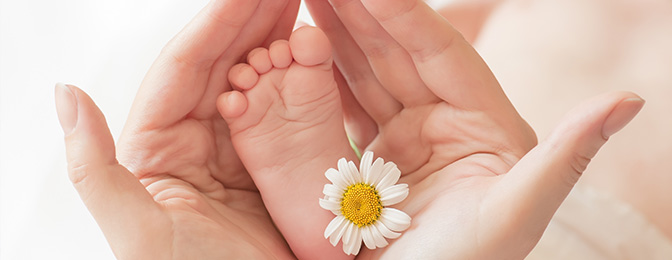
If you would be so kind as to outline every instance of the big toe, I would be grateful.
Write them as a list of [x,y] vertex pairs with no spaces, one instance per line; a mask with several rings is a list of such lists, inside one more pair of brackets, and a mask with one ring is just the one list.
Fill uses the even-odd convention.
[[297,63],[306,66],[312,66],[324,63],[330,60],[331,56],[331,46],[327,37],[319,28],[307,26],[304,26],[293,32],[289,39],[289,43],[292,55]]

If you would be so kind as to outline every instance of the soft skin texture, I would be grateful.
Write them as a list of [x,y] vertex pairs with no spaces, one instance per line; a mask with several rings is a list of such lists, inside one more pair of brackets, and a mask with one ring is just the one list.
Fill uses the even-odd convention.
[[[360,252],[360,258],[499,259],[522,259],[536,243],[552,215],[607,137],[621,129],[641,108],[644,102],[633,93],[619,92],[599,96],[571,111],[548,139],[537,146],[534,134],[513,108],[490,71],[470,45],[440,16],[421,2],[413,0],[330,1],[310,0],[311,10],[336,49],[335,60],[339,68],[335,78],[339,84],[348,130],[358,144],[387,160],[395,161],[404,173],[401,181],[410,184],[410,197],[399,207],[413,217],[413,224],[401,237],[382,250]],[[117,257],[123,259],[293,258],[287,244],[273,227],[254,184],[231,147],[227,126],[215,110],[216,95],[231,89],[226,76],[232,65],[239,62],[247,51],[289,35],[298,1],[229,1],[213,2],[166,47],[142,84],[115,154],[113,142],[101,113],[84,93],[72,86],[57,86],[57,110],[65,133],[70,177],[85,203],[101,227]]]
[[599,96],[573,109],[545,141],[537,145],[535,134],[511,105],[489,68],[466,40],[441,16],[419,0],[308,0],[308,5],[319,26],[327,33],[335,49],[335,61],[343,77],[339,77],[343,93],[344,104],[361,104],[345,110],[349,133],[361,147],[398,164],[403,174],[400,182],[409,183],[410,195],[399,207],[413,217],[412,226],[398,239],[382,250],[360,252],[359,258],[388,259],[411,258],[436,259],[523,259],[537,242],[555,211],[581,175],[590,160],[611,134],[616,132],[634,117],[645,102],[633,93],[617,92]]
[[507,0],[498,6],[487,21],[476,42],[477,48],[490,65],[514,104],[542,138],[550,133],[557,122],[568,109],[586,98],[606,91],[624,89],[635,91],[646,100],[647,104],[631,125],[609,142],[591,164],[589,171],[578,184],[584,188],[593,189],[633,206],[672,240],[672,193],[670,186],[672,178],[672,121],[669,116],[672,111],[672,72],[672,33],[672,1],[664,0],[531,1]]
[[237,90],[224,93],[218,98],[217,107],[230,126],[232,143],[259,190],[271,216],[298,258],[303,259],[324,259],[347,258],[340,246],[334,247],[323,236],[325,228],[335,215],[319,207],[318,198],[323,196],[322,189],[328,181],[323,174],[326,169],[334,167],[339,158],[345,157],[349,160],[356,160],[356,156],[349,144],[343,125],[343,118],[339,92],[333,74],[330,42],[321,30],[307,26],[295,30],[289,39],[273,42],[268,49],[255,49],[249,55],[248,62],[234,66],[229,73],[229,79]]
[[215,102],[218,94],[231,88],[226,79],[227,71],[252,49],[289,36],[298,10],[299,0],[217,0],[209,3],[164,49],[146,76],[140,88],[116,150],[103,116],[90,98],[76,87],[59,85],[56,89],[57,110],[64,130],[70,178],[82,199],[101,228],[118,259],[290,259],[294,256],[281,235],[275,228],[262,202],[260,195],[236,154],[230,142],[227,125],[216,111]]

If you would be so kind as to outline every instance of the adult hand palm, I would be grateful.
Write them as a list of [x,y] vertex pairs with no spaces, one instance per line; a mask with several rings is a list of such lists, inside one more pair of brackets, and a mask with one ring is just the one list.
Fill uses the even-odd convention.
[[534,247],[555,211],[606,138],[621,128],[639,111],[644,102],[631,93],[614,93],[596,98],[570,114],[549,139],[530,151],[536,144],[536,136],[509,102],[492,73],[473,48],[446,21],[420,0],[319,0],[309,0],[308,5],[316,21],[329,36],[336,49],[335,61],[344,77],[336,77],[343,87],[342,94],[349,132],[358,145],[374,152],[375,156],[397,163],[402,173],[400,182],[409,184],[410,191],[407,199],[394,207],[403,210],[413,218],[411,227],[387,247],[373,251],[363,249],[357,258],[496,259],[522,259]]
[[198,259],[247,257],[260,258],[293,258],[292,254],[284,240],[275,228],[251,179],[242,165],[231,145],[226,124],[216,111],[215,102],[217,95],[230,88],[226,78],[229,68],[240,60],[251,49],[289,35],[298,9],[298,1],[261,0],[257,1],[242,0],[238,1],[212,1],[162,52],[143,82],[120,140],[116,156],[121,165],[116,162],[113,142],[101,113],[86,94],[74,87],[57,88],[57,105],[60,118],[65,131],[70,175],[83,200],[101,227],[116,256],[122,259]]
[[[505,244],[526,227],[514,220],[524,217],[500,199],[508,195],[497,190],[502,178],[511,168],[536,142],[535,133],[517,116],[498,113],[501,118],[478,111],[467,111],[450,105],[443,100],[435,103],[416,107],[404,108],[389,121],[380,125],[378,134],[367,149],[388,160],[396,162],[402,171],[401,183],[407,183],[410,189],[408,199],[395,206],[409,214],[413,218],[412,227],[388,247],[378,251],[367,251],[360,254],[360,258],[391,256],[407,253],[424,258],[484,259],[506,256]],[[517,128],[515,134],[500,123],[513,120],[519,125],[509,125]],[[533,241],[517,240],[518,243]],[[489,255],[497,251],[500,255]]]

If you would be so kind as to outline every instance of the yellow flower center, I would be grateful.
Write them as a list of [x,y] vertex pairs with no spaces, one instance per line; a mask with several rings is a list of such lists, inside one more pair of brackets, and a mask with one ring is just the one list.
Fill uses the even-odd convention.
[[345,191],[341,205],[341,211],[344,217],[352,222],[359,227],[372,224],[379,219],[383,207],[379,196],[375,188],[365,183],[357,183],[359,184],[350,185]]

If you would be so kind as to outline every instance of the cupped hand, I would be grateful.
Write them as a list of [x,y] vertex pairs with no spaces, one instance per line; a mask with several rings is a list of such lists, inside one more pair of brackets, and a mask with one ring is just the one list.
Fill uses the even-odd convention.
[[397,163],[402,173],[401,183],[409,183],[410,193],[408,198],[397,206],[412,217],[412,226],[399,238],[392,241],[388,247],[376,250],[362,249],[358,258],[425,259],[523,259],[536,244],[554,213],[583,172],[590,160],[609,137],[628,123],[645,103],[635,94],[624,92],[611,93],[597,97],[571,111],[548,139],[538,145],[534,132],[514,109],[489,68],[467,41],[442,17],[420,0],[308,0],[308,6],[317,23],[329,36],[335,49],[335,61],[341,73],[342,94],[348,132],[357,144],[383,158]]
[[82,199],[100,226],[118,259],[224,259],[242,258],[251,259],[290,258],[294,257],[283,238],[275,228],[251,179],[240,162],[230,143],[227,125],[216,111],[215,102],[217,95],[231,88],[226,78],[229,68],[240,61],[249,50],[290,35],[298,10],[299,0],[216,0],[210,2],[164,49],[146,76],[138,93],[116,150],[102,113],[85,93],[73,86],[58,85],[56,89],[57,110],[65,135],[69,174]]

